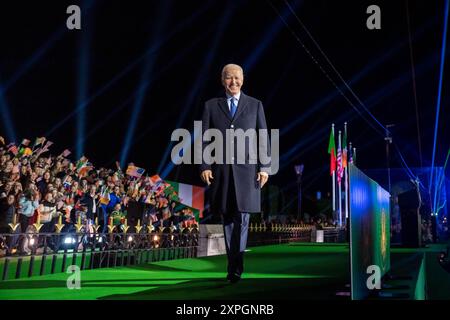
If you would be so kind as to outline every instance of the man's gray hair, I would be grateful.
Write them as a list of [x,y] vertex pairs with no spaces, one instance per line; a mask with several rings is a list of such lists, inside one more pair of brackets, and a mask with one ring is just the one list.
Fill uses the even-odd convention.
[[228,64],[223,67],[221,75],[222,75],[222,79],[226,78],[225,77],[225,74],[227,69],[232,68],[239,69],[241,71],[242,75],[244,75],[243,68],[240,66],[239,65],[230,63],[231,64]]

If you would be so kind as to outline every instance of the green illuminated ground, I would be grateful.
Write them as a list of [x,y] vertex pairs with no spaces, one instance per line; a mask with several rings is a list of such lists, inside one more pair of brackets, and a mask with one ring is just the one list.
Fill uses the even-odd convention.
[[240,283],[230,284],[224,280],[225,276],[226,256],[220,256],[192,259],[184,259],[158,262],[140,266],[90,270],[81,271],[81,290],[68,290],[66,284],[68,274],[55,274],[0,282],[0,299],[170,299],[250,299],[254,298],[281,299],[335,299],[335,292],[345,288],[345,284],[349,282],[348,275],[348,245],[299,244],[278,245],[252,248],[245,256],[246,271]]
[[[319,244],[294,243],[252,248],[245,256],[246,269],[243,279],[238,284],[230,284],[224,280],[225,276],[226,256],[221,256],[156,262],[134,267],[122,267],[106,269],[86,270],[81,272],[81,290],[67,290],[66,282],[68,275],[64,273],[5,281],[0,281],[0,300],[9,299],[47,299],[51,300],[66,299],[117,299],[121,300],[134,299],[251,299],[347,299],[349,297],[337,297],[335,292],[350,291],[346,284],[350,283],[348,244]],[[432,246],[426,249],[391,249],[391,263],[396,275],[402,276],[415,274],[417,269],[411,262],[419,255],[426,253],[426,284],[428,288],[427,299],[450,299],[450,274],[444,271],[438,264],[436,258],[438,252],[443,250],[445,246]],[[414,287],[398,291],[409,293],[409,297],[414,297]]]

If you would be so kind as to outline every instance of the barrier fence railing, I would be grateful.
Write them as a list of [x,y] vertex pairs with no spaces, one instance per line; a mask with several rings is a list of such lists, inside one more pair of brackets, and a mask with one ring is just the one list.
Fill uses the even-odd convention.
[[[133,227],[126,226],[120,230],[113,226],[108,226],[108,233],[99,233],[96,224],[92,228],[78,224],[73,232],[61,232],[62,228],[57,228],[58,232],[51,233],[39,232],[40,228],[36,228],[32,231],[25,233],[14,232],[0,235],[0,279],[4,280],[63,272],[71,265],[77,265],[81,270],[88,269],[133,265],[157,261],[197,257],[199,246],[199,229],[197,223],[187,228],[163,227],[156,228],[138,225]],[[249,227],[248,246],[252,246],[287,243],[292,242],[316,242],[316,236],[317,230],[310,225],[294,224],[252,224]],[[345,242],[345,229],[335,228],[323,228],[323,242]],[[131,228],[135,229],[133,233],[127,231]]]
[[[249,232],[248,245],[251,246],[293,242],[316,242],[316,237],[317,230],[310,225],[298,224],[263,224],[265,223],[255,224],[251,223],[249,227]],[[345,229],[341,228],[323,228],[323,242],[332,243],[341,242],[345,242]]]
[[0,234],[0,279],[4,280],[61,272],[66,272],[68,265],[77,265],[81,270],[99,268],[141,264],[156,261],[183,258],[191,258],[197,256],[199,238],[199,230],[196,224],[191,227],[177,229],[172,226],[168,227],[152,228],[136,228],[134,233],[125,232],[113,232],[112,228],[106,233],[91,232],[84,232],[82,228],[72,232],[41,233],[37,231],[33,232]]

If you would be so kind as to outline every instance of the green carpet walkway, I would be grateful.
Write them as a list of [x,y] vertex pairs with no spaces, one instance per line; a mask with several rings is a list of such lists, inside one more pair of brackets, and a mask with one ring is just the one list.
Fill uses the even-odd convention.
[[87,270],[81,272],[81,289],[69,290],[66,285],[68,274],[55,274],[0,282],[0,299],[47,299],[51,300],[68,299],[78,300],[105,299],[117,299],[121,300],[132,299],[255,299],[336,299],[335,292],[344,288],[349,281],[348,262],[348,244],[318,244],[293,243],[252,248],[245,255],[245,272],[242,280],[234,285],[225,281],[226,256],[217,256],[193,259],[183,259],[150,263],[145,265],[115,268]]

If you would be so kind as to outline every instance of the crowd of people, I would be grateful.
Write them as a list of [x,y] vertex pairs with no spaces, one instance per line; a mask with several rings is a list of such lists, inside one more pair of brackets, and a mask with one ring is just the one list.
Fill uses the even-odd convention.
[[49,147],[52,143],[44,138],[37,138],[33,144],[25,138],[19,146],[12,143],[7,145],[4,139],[0,136],[0,233],[13,233],[28,232],[33,229],[36,222],[42,224],[41,232],[55,232],[55,224],[64,223],[63,232],[70,232],[78,222],[84,225],[84,231],[90,231],[94,225],[100,226],[98,232],[108,232],[108,225],[115,225],[114,232],[121,232],[125,224],[135,226],[138,222],[145,228],[151,225],[155,228],[173,226],[177,228],[186,227],[196,222],[193,209],[180,204],[180,200],[171,186],[156,175],[149,177],[144,175],[131,162],[124,173],[117,161],[115,169],[97,168],[84,156],[77,161],[69,160],[70,151],[66,150],[57,156],[49,154]]

